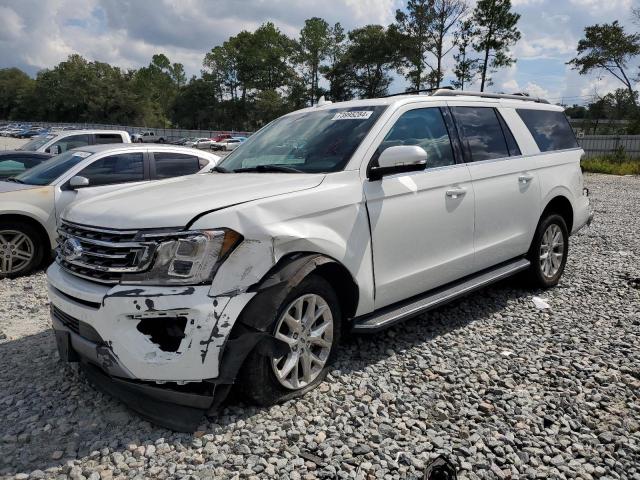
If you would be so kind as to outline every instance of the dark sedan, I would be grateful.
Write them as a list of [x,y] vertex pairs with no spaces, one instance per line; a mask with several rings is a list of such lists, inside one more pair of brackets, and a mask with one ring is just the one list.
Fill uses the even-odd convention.
[[10,150],[8,151],[0,151],[0,179],[8,178],[19,174],[35,166],[52,157],[53,155],[46,153],[26,151],[18,151]]

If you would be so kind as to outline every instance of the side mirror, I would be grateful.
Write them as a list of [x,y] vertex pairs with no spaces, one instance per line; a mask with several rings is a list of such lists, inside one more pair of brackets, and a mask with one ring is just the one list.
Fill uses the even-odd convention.
[[427,163],[427,153],[421,146],[414,146],[402,145],[400,146],[393,146],[386,149],[382,152],[378,159],[378,166],[370,167],[368,175],[370,180],[379,180],[384,176],[399,173],[425,170]]
[[73,176],[69,181],[69,185],[72,189],[76,189],[85,187],[89,186],[89,181],[90,180],[85,177],[79,176]]
[[52,145],[48,150],[50,154],[57,155],[61,153],[61,149],[60,145]]

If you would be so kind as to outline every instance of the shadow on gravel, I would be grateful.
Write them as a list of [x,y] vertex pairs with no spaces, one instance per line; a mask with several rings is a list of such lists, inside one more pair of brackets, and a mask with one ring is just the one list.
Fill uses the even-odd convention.
[[[85,457],[100,459],[100,450],[121,451],[131,443],[140,445],[153,443],[162,437],[166,443],[180,443],[189,447],[193,440],[193,434],[176,433],[153,425],[141,419],[119,402],[95,390],[76,368],[59,362],[52,331],[46,331],[39,334],[0,343],[0,476],[14,474],[63,464],[66,460]],[[426,348],[438,337],[462,328],[474,322],[486,320],[512,302],[536,293],[522,288],[512,279],[484,289],[450,305],[440,308],[375,335],[350,336],[345,341],[335,367],[337,373],[342,375],[361,370],[394,354],[389,351],[391,343],[396,350],[422,345]],[[208,421],[203,418],[203,427],[209,433],[224,433],[233,424],[251,417],[264,409],[243,405],[237,395],[232,394],[220,416]]]

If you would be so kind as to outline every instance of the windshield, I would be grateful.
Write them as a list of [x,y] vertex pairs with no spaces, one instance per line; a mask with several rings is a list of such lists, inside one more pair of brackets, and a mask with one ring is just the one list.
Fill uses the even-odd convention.
[[17,148],[17,150],[26,151],[35,151],[37,150],[52,139],[55,138],[55,135],[45,135],[41,136],[36,136],[30,141],[20,147]]
[[365,136],[387,106],[361,106],[363,107],[340,108],[311,111],[281,117],[250,137],[235,149],[220,165],[224,169],[231,171],[246,169],[256,169],[260,171],[273,171],[263,167],[276,165],[290,167],[289,170],[307,173],[334,172],[343,169]]
[[92,154],[88,152],[78,151],[69,151],[54,157],[44,162],[25,172],[13,177],[16,182],[33,185],[49,185],[63,174],[86,158]]

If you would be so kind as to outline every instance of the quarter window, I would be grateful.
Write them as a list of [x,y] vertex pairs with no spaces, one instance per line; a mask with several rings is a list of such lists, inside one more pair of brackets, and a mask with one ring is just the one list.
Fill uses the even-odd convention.
[[194,174],[200,170],[199,158],[197,156],[175,153],[164,152],[160,153],[154,153],[156,172],[156,178],[168,178],[185,175]]
[[398,119],[381,144],[377,151],[378,155],[389,147],[403,145],[416,145],[422,147],[427,153],[427,168],[432,168],[453,165],[455,162],[449,134],[440,109],[436,108],[413,109],[405,113]]
[[135,153],[126,153],[108,156],[96,161],[81,171],[78,175],[89,179],[89,186],[96,186],[139,181],[144,181],[143,155],[140,151]]
[[541,152],[574,148],[578,147],[577,141],[569,123],[564,113],[560,111],[534,110],[532,109],[518,109],[516,110],[534,138]]
[[468,150],[472,162],[508,157],[509,151],[503,130],[497,115],[495,109],[490,107],[453,107],[452,111],[464,144]]
[[104,144],[123,143],[122,138],[120,134],[96,134],[95,137],[95,143],[98,144]]

